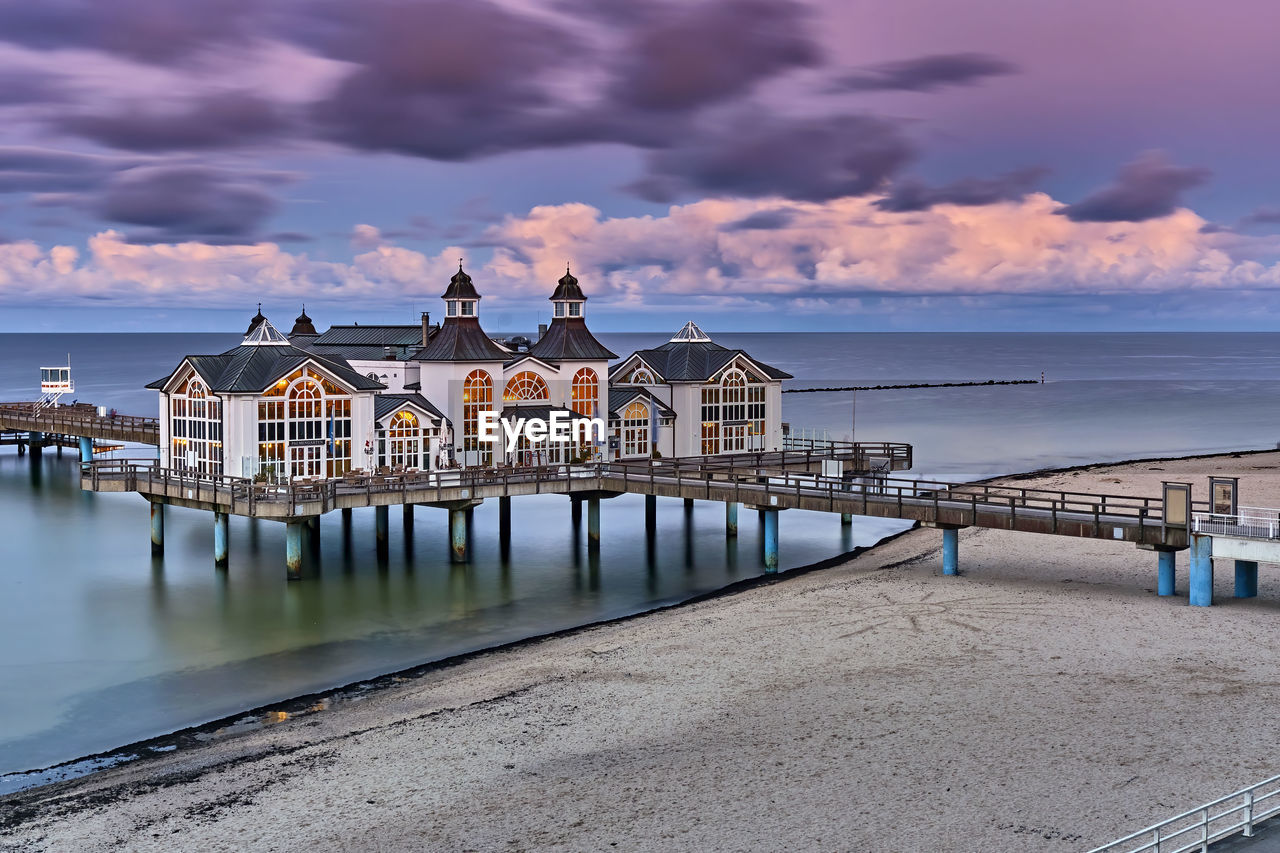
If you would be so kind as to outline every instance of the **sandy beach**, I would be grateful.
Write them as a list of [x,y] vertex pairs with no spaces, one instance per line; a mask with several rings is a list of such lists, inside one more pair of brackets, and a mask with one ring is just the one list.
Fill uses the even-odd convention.
[[[1273,566],[1262,566],[1258,599],[1233,600],[1231,566],[1218,566],[1213,609],[1186,606],[1186,554],[1178,554],[1178,596],[1155,596],[1156,555],[1120,543],[969,529],[960,532],[960,577],[941,576],[939,532],[917,529],[836,567],[799,574],[702,601],[476,656],[324,710],[0,800],[0,850],[38,850],[910,850],[1071,851],[1089,848],[1280,771],[1269,751],[1280,688],[1280,581]],[[1102,466],[1019,479],[1019,485],[1157,496],[1161,479],[1190,480],[1202,500],[1209,474],[1240,476],[1243,505],[1280,506],[1280,452]]]

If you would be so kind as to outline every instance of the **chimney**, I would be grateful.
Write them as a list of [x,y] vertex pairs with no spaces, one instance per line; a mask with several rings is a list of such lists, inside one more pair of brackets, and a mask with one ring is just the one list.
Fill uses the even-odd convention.
[[538,335],[537,340],[540,340],[546,333],[548,328],[547,324],[538,324]]
[[429,312],[421,312],[421,344],[424,346],[428,344],[429,340]]

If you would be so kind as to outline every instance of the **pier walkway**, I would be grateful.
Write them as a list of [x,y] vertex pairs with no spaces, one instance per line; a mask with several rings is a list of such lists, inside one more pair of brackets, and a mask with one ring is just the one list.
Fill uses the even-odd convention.
[[0,403],[0,433],[26,434],[26,444],[33,449],[49,444],[66,444],[47,437],[58,436],[81,439],[159,445],[159,418],[116,414],[99,414],[99,408],[88,404],[46,407],[30,402]]

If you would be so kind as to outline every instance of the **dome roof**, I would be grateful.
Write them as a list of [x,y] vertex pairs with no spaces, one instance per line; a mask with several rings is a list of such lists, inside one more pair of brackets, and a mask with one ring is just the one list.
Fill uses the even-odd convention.
[[579,286],[578,279],[572,275],[566,266],[566,273],[558,282],[557,286],[549,300],[554,301],[562,301],[566,300],[579,301],[585,301],[587,298]]
[[289,335],[291,337],[295,335],[319,335],[311,319],[306,313],[304,305],[302,312],[297,319]]
[[460,262],[458,272],[453,275],[449,285],[442,297],[447,300],[479,300],[481,297],[474,287],[471,277],[463,271],[461,261]]

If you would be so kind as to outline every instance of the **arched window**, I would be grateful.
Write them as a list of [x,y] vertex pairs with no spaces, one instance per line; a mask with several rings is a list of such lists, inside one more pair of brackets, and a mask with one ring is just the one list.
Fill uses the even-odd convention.
[[351,469],[351,395],[311,367],[298,369],[279,380],[264,393],[258,403],[258,471],[272,481],[285,477],[339,477]]
[[193,376],[171,395],[170,412],[170,463],[172,468],[192,470],[212,474],[221,474],[223,469],[221,408],[221,399],[208,393],[208,389],[197,376]]
[[572,409],[577,412],[588,417],[596,416],[596,406],[598,399],[599,380],[595,371],[590,368],[582,368],[574,376],[572,382]]
[[651,385],[656,384],[655,379],[651,371],[647,367],[641,366],[633,371],[628,384],[645,385]]
[[411,412],[402,410],[394,415],[388,426],[387,433],[387,461],[389,465],[401,467],[416,468],[421,466],[421,453],[422,447],[421,432],[418,417]]
[[493,398],[493,381],[489,374],[482,370],[474,370],[465,378],[463,389],[463,451],[473,451],[481,449],[478,440],[478,412],[492,408]]
[[541,376],[531,371],[522,371],[507,381],[503,397],[504,401],[523,401],[546,400],[550,397],[548,386]]
[[721,407],[722,421],[721,436],[723,452],[740,451],[746,449],[746,394],[747,384],[745,375],[737,368],[726,371],[721,381]]
[[622,421],[623,438],[622,445],[622,453],[623,457],[650,456],[652,448],[650,441],[650,414],[648,404],[640,400],[633,400],[624,410]]

